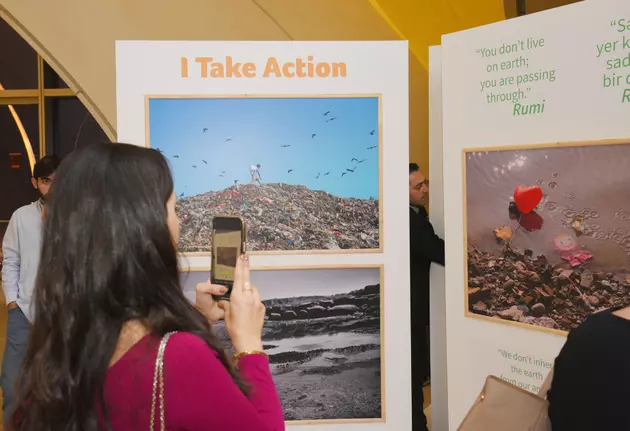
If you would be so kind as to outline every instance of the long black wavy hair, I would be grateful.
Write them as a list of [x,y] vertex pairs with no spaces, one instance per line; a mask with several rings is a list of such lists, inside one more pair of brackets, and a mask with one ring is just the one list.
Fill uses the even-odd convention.
[[17,431],[98,431],[98,410],[105,412],[106,427],[110,429],[103,397],[104,381],[124,323],[131,320],[140,320],[154,334],[161,336],[170,331],[186,331],[201,337],[212,348],[219,352],[223,363],[244,393],[246,386],[235,371],[220,342],[211,332],[209,322],[186,299],[180,286],[177,253],[168,228],[166,204],[174,190],[172,177],[167,161],[158,151],[126,144],[94,144],[75,151],[65,158],[57,171],[43,228],[43,242],[34,298],[34,319],[27,352],[18,382],[18,396],[13,428]]

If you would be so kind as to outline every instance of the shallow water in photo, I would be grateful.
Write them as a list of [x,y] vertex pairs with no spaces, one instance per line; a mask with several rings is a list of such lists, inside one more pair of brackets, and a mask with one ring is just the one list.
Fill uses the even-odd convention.
[[[587,264],[591,269],[618,272],[626,272],[630,262],[630,150],[630,144],[621,144],[485,152],[473,152],[466,154],[467,232],[469,242],[482,251],[499,253],[503,246],[494,239],[493,229],[506,225],[510,226],[513,232],[512,247],[520,250],[531,249],[535,255],[544,254],[551,263],[559,263],[560,258],[554,249],[554,238],[564,234],[576,237],[572,224],[578,216],[583,220],[584,234],[576,238],[580,248],[593,254],[593,260]],[[518,220],[509,220],[508,205],[518,185],[542,187],[544,195],[535,212],[542,220],[541,229],[529,231],[518,224]]]
[[320,349],[336,349],[351,346],[355,346],[380,343],[380,338],[379,334],[336,333],[332,334],[313,335],[309,336],[269,341],[270,345],[275,347],[266,350],[269,355],[293,351],[304,352]]

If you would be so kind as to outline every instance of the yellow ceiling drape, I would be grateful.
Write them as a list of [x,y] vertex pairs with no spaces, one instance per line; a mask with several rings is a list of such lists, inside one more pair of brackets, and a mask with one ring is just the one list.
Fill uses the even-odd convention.
[[480,1],[460,0],[370,0],[373,6],[394,29],[400,34],[401,38],[409,40],[411,50],[426,70],[428,66],[428,47],[432,45],[439,45],[442,35],[499,21],[505,19],[503,0],[486,0]]

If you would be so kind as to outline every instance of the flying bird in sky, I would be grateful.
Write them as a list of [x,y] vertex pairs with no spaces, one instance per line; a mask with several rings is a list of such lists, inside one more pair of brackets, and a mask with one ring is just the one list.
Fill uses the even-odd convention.
[[281,148],[286,148],[292,146],[290,145],[281,145]]
[[204,133],[208,131],[208,128],[203,128],[203,133]]
[[347,172],[343,172],[341,175],[342,179],[343,177],[343,176],[347,174]]
[[312,139],[317,136],[316,134],[312,134]]
[[330,119],[326,120],[326,122],[330,122],[335,120],[337,117],[331,117]]
[[179,156],[177,155],[172,156],[175,158],[179,158]]
[[328,111],[326,112],[322,115],[327,116],[329,114],[330,114],[331,111]]
[[330,173],[331,172],[326,172],[328,173],[324,174],[324,176],[328,176]]
[[221,174],[225,174],[227,172],[225,171],[220,171]]
[[293,173],[293,169],[289,169],[288,171],[289,175],[292,171]]
[[207,161],[206,161],[202,159],[202,162],[207,165]]
[[227,138],[224,142],[228,142],[233,140],[231,138]]
[[154,149],[161,153],[163,153],[161,149],[157,148]]
[[317,180],[320,176],[320,173],[318,173],[316,177]]
[[356,160],[358,164],[360,164],[366,161],[368,159],[366,158],[367,159],[357,160]]
[[369,150],[374,149],[378,147],[379,146],[371,146],[366,148]]
[[356,166],[352,169],[347,168],[346,171],[351,172],[353,173],[356,169]]
[[184,196],[184,193],[181,193],[179,196],[180,198]]
[[236,185],[237,184],[239,180],[234,180],[234,184]]
[[220,174],[217,176],[221,177],[225,177],[225,175],[224,174]]
[[375,134],[375,129],[373,130],[368,134],[373,135]]
[[197,166],[196,165],[192,165],[193,168],[197,169]]

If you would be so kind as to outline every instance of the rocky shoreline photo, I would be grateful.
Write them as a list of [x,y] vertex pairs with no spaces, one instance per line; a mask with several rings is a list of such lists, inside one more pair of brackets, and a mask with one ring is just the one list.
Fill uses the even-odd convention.
[[594,312],[613,307],[630,306],[630,275],[626,272],[613,273],[609,272],[592,272],[586,267],[571,268],[567,263],[550,264],[544,255],[536,255],[530,250],[526,249],[521,252],[506,246],[500,254],[483,252],[472,246],[468,248],[468,308],[471,313],[507,321],[517,322],[567,332],[575,328]]
[[[378,419],[382,417],[381,400],[380,283],[344,294],[273,299],[263,301],[268,309],[263,335],[264,348],[270,357],[271,369],[283,405],[286,421],[313,420]],[[224,325],[220,322],[215,325],[215,329],[228,343]]]
[[[287,421],[337,420],[356,419],[369,421],[381,419],[383,414],[381,344],[381,267],[339,267],[314,269],[306,268],[262,270],[252,269],[251,282],[259,291],[266,308],[266,316],[262,334],[264,351],[269,355],[271,371],[277,387]],[[195,300],[195,285],[209,279],[209,271],[182,271],[181,278],[184,294],[191,302]],[[232,351],[224,321],[213,324],[213,329],[227,350]]]

